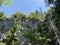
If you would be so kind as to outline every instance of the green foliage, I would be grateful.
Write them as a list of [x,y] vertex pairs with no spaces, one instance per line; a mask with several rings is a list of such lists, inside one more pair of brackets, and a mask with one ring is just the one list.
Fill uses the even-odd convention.
[[29,14],[29,18],[37,18],[37,17],[34,12],[33,12]]
[[0,12],[0,22],[1,22],[5,19],[4,12]]
[[58,29],[59,30],[60,30],[59,26],[60,28],[60,0],[55,0],[57,1],[51,0],[52,1],[48,0],[49,4],[52,3],[54,6],[53,5],[54,11],[55,23]]
[[[21,23],[19,19],[21,19],[22,21],[23,18],[32,19],[30,20],[39,19],[42,23],[46,23],[43,21],[46,20],[46,13],[45,13],[41,15],[39,11],[35,11],[37,12],[33,12],[28,15],[28,17],[26,17],[23,13],[17,12],[16,13],[12,15],[12,18],[16,19],[14,18],[18,19],[15,23],[14,21],[14,24],[12,28],[10,28],[10,30],[3,35],[7,38],[5,39],[1,41],[0,40],[0,45],[19,45],[19,40],[16,34],[16,30],[17,32],[21,27],[20,23],[21,25]],[[55,45],[54,42],[55,44],[54,40],[55,32],[54,30],[50,30],[44,29],[46,28],[42,25],[39,25],[39,23],[37,29],[33,29],[33,28],[30,30],[24,30],[24,37],[27,38],[27,42],[26,43],[36,44],[43,45]],[[53,9],[48,10],[47,14],[48,12],[48,14],[52,15],[53,11],[55,13],[53,14],[58,14],[53,16],[57,17],[56,21],[55,19],[55,24],[58,25],[60,24],[60,16],[59,9],[60,11],[59,6],[60,3],[56,2],[59,4],[56,5],[55,12],[53,10]],[[3,12],[0,12],[0,22],[4,20],[5,18],[5,17]],[[3,1],[2,1],[0,5],[2,5],[3,2],[6,2],[6,6],[10,1],[11,4],[10,0],[9,1],[5,0]],[[50,1],[49,3],[51,3]],[[11,0],[11,1],[12,1],[13,0]],[[51,1],[52,1],[53,0],[51,0]],[[28,23],[28,20],[27,21]]]
[[24,33],[25,38],[29,39],[27,41],[27,43],[35,44],[44,45],[44,44],[47,45],[55,45],[51,42],[53,42],[53,37],[54,39],[55,34],[54,30],[47,31],[43,26],[39,25],[37,29],[29,30],[25,30]]
[[25,17],[25,15],[19,12],[17,12],[11,16],[14,18],[16,18],[20,19]]
[[0,7],[4,1],[2,0],[0,0]]
[[5,45],[17,45],[19,41],[19,40],[16,34],[15,35],[15,31],[13,29],[9,29],[11,30],[9,31],[5,34],[4,34],[6,37],[6,39],[2,41],[5,43],[7,44]]
[[3,39],[0,43],[2,45],[18,45],[19,44],[19,40],[16,34],[16,30],[17,32],[20,28],[20,22],[18,21],[16,21],[13,26],[14,27],[10,28],[10,30],[3,35],[7,38],[5,39]]
[[21,22],[20,21],[16,21],[14,24],[14,30],[18,31],[21,27]]
[[7,44],[0,41],[0,45],[5,45]]
[[10,7],[13,3],[13,1],[11,0],[0,0],[0,5],[1,7],[4,2],[6,5],[10,5]]
[[39,11],[36,10],[36,11],[29,14],[28,17],[28,18],[33,19],[38,19],[43,22],[45,20],[46,14],[47,13],[45,13],[41,15]]

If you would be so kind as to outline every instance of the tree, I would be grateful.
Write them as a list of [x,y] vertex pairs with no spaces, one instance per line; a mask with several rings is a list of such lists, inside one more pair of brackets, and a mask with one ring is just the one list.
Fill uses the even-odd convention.
[[25,15],[23,13],[17,12],[11,16],[14,18],[21,19],[25,17]]
[[[52,2],[53,6],[53,10],[54,10],[52,18],[54,21],[55,25],[57,29],[56,31],[55,29],[56,36],[56,44],[58,45],[60,45],[60,44],[59,36],[57,39],[57,35],[58,36],[60,35],[58,34],[60,30],[60,0],[48,0],[49,4],[51,4]],[[59,43],[59,44],[58,44],[58,43]]]
[[29,14],[28,17],[28,18],[33,19],[38,19],[43,22],[45,19],[46,14],[47,13],[41,14],[40,13],[37,9],[36,11]]
[[31,18],[37,18],[35,14],[35,12],[33,12],[29,14],[29,18],[33,19]]
[[20,27],[20,22],[19,21],[15,22],[12,28],[10,28],[10,30],[3,35],[7,38],[5,39],[3,39],[0,43],[1,44],[2,42],[2,45],[4,44],[9,45],[19,45],[19,40],[17,35],[16,32],[19,31]]
[[0,12],[0,22],[2,22],[5,18],[4,12]]
[[54,15],[53,13],[55,20],[56,25],[58,29],[59,30],[60,30],[59,26],[60,27],[59,23],[60,25],[60,0],[55,0],[57,1],[51,0],[52,1],[48,0],[50,5],[50,3],[53,3],[54,7],[53,6],[54,11]]
[[13,1],[11,0],[0,0],[0,5],[1,7],[4,2],[6,5],[12,5]]
[[39,24],[37,29],[27,30],[25,30],[24,33],[25,38],[27,38],[27,40],[25,44],[30,43],[32,44],[30,45],[56,45],[53,43],[55,43],[53,39],[55,34],[54,31],[55,30],[51,30],[47,31],[44,27],[45,26],[40,25]]

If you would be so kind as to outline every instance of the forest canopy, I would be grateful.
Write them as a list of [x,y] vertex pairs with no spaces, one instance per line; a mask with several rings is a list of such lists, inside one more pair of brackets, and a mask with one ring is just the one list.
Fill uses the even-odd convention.
[[[0,12],[0,32],[1,34],[0,35],[2,35],[0,38],[0,45],[60,45],[60,35],[59,37],[60,33],[60,0],[48,0],[48,5],[52,3],[53,5],[54,6],[50,8],[47,12],[48,13],[45,13],[41,14],[37,9],[35,12],[31,12],[31,13],[27,15],[17,11],[17,12],[13,14],[9,17],[8,17],[3,13],[5,12]],[[9,2],[11,3],[13,3],[9,1],[13,1],[12,0],[6,1],[8,0],[1,0],[0,5],[0,6],[4,3],[7,5]],[[9,31],[6,31],[7,30]]]

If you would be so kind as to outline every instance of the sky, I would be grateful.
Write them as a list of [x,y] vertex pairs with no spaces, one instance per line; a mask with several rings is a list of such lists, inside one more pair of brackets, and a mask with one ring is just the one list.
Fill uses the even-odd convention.
[[11,6],[7,6],[3,4],[0,8],[0,12],[4,11],[3,12],[7,15],[8,15],[8,16],[13,14],[17,11],[21,12],[25,14],[28,14],[36,10],[39,10],[39,6],[41,8],[42,12],[46,12],[48,10],[48,6],[47,8],[46,5],[44,1],[45,0],[13,0],[13,5]]

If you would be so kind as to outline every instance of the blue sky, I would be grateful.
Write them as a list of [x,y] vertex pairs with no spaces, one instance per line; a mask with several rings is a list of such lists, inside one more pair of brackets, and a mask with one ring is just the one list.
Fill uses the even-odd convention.
[[40,10],[39,9],[40,6],[43,12],[48,10],[48,6],[47,8],[46,5],[44,1],[45,0],[13,0],[13,6],[6,6],[3,4],[0,8],[0,12],[3,12],[1,11],[5,12],[6,15],[11,15],[15,13],[17,11],[21,12],[25,14],[28,14],[36,10]]

